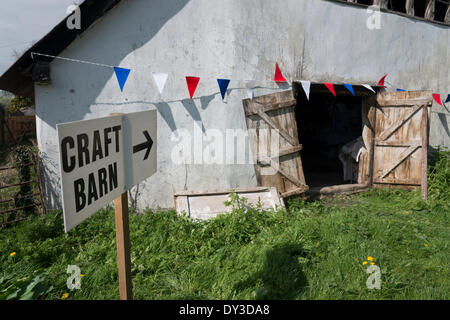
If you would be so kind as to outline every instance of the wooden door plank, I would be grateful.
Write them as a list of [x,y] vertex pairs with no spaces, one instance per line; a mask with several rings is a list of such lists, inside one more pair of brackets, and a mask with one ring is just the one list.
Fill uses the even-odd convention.
[[386,170],[384,172],[381,176],[381,178],[385,178],[388,174],[396,168],[407,158],[414,152],[419,148],[420,148],[420,144],[414,144],[416,145],[412,145],[400,154],[399,159]]
[[408,147],[412,145],[419,144],[421,143],[421,140],[414,140],[406,142],[403,140],[398,140],[400,139],[386,141],[378,139],[375,139],[375,145],[378,146],[383,146],[402,147]]
[[369,170],[371,161],[372,139],[374,134],[373,129],[373,124],[371,119],[373,118],[372,113],[375,114],[375,107],[376,103],[375,96],[371,96],[362,100],[362,104],[361,115],[363,128],[362,129],[362,136],[365,148],[362,152],[360,156],[359,162],[358,177],[358,183],[363,184],[367,184],[369,183],[371,171]]
[[[292,107],[273,110],[267,113],[267,114],[273,121],[277,128],[281,128],[285,130],[287,134],[291,136],[298,146],[298,134],[295,116],[295,109],[292,105]],[[294,177],[299,178],[302,182],[299,167],[299,163],[301,167],[300,154],[296,153],[294,154],[286,155],[281,158],[278,157],[280,169]],[[297,185],[292,182],[281,175],[284,191],[292,190],[297,188]],[[284,149],[291,148],[292,144],[283,138],[279,139],[279,149]],[[277,131],[276,135],[280,136],[279,132]]]
[[400,128],[420,110],[422,106],[420,105],[414,105],[414,106],[410,113],[406,115],[406,116],[399,119],[395,122],[379,136],[378,140],[382,140],[380,141],[386,140]]
[[376,99],[379,107],[381,108],[386,107],[390,108],[395,107],[408,107],[419,104],[419,105],[431,103],[430,97],[432,97],[432,91],[405,91],[401,92],[382,92],[377,94]]
[[407,178],[408,179],[396,178],[386,178],[388,177],[384,178],[383,179],[374,181],[374,184],[378,184],[395,185],[405,185],[416,186],[420,186],[421,182],[419,178],[419,180]]
[[[278,172],[287,179],[299,187],[304,186],[306,186],[303,182],[289,174],[280,168],[278,168]],[[270,159],[271,166],[272,168],[276,168],[279,167],[279,163],[278,166],[274,161]]]
[[422,127],[422,138],[421,145],[422,149],[421,170],[421,191],[423,199],[426,200],[428,199],[428,183],[427,178],[428,156],[428,107],[424,104],[422,114],[422,119],[421,123]]
[[375,145],[376,125],[377,107],[374,105],[370,107],[372,114],[372,131],[370,144],[369,157],[370,157],[369,162],[369,185],[373,185],[374,176],[375,156]]
[[295,153],[301,151],[303,148],[304,147],[301,144],[288,148],[281,149],[279,152],[279,157],[281,157]]
[[[258,97],[243,100],[244,112],[246,116],[247,128],[253,130],[255,134],[249,135],[252,153],[256,158],[255,169],[258,185],[263,186],[273,186],[277,188],[280,193],[290,192],[292,191],[299,192],[304,189],[297,185],[306,186],[300,153],[299,152],[302,148],[298,141],[297,123],[295,116],[295,111],[296,99],[294,98],[292,90],[288,90]],[[273,160],[278,161],[273,168],[270,168]],[[273,154],[272,148],[277,150],[277,154]],[[279,144],[273,148],[272,143]],[[275,137],[274,141],[270,141]]]
[[257,162],[261,162],[261,164],[265,166],[270,165],[269,160],[269,158],[280,158],[284,156],[292,154],[298,152],[302,150],[302,145],[297,145],[297,146],[286,148],[280,150],[278,155],[276,155],[269,157],[264,157],[258,158]]
[[309,187],[307,186],[303,186],[283,193],[280,195],[284,198],[285,198],[300,194],[307,192],[309,189]]
[[256,102],[255,103],[255,107],[247,109],[245,112],[246,116],[254,115],[261,111],[266,113],[266,112],[290,107],[295,106],[296,102],[296,100],[290,100],[288,101],[280,102],[272,104],[260,104]]
[[275,130],[278,130],[279,134],[285,139],[293,146],[294,146],[298,144],[293,137],[284,130],[284,129],[277,127],[275,123],[270,118],[266,113],[259,111],[258,114],[263,120]]

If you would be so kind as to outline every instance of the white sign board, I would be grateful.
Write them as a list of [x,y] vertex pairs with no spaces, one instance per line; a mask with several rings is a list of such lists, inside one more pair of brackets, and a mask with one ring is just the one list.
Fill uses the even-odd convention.
[[68,231],[119,196],[156,172],[157,166],[156,140],[157,134],[157,114],[155,110],[112,116],[96,119],[66,123],[57,125],[60,156],[60,166],[64,220],[65,231]]

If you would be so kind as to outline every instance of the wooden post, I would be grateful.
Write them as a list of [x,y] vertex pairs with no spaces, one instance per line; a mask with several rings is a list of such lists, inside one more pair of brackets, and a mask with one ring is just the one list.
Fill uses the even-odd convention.
[[127,191],[114,200],[115,210],[116,244],[117,242],[117,258],[118,268],[119,284],[120,300],[133,300],[132,289],[131,269],[129,223],[128,204],[128,198]]
[[4,116],[2,111],[0,111],[0,147],[4,147],[6,145],[5,141],[4,126]]
[[[371,109],[372,111],[373,109],[371,128],[372,133],[370,150],[369,151],[369,186],[373,188],[374,174],[374,165],[375,157],[374,159],[375,147],[376,125],[376,117],[377,109],[376,104],[378,103],[378,99],[376,99],[372,101],[373,105],[369,107],[368,116],[369,117]],[[377,96],[378,98],[378,93]]]
[[450,23],[450,3],[447,8],[444,20],[445,23]]
[[422,172],[421,181],[421,190],[422,196],[424,200],[428,200],[428,183],[427,178],[428,156],[428,107],[426,103],[423,107],[422,118],[422,123],[421,121],[422,129],[422,149],[421,174]]
[[[129,222],[128,199],[128,193],[124,192],[114,200],[115,212],[116,243],[117,247],[117,260],[118,268],[119,286],[120,300],[133,300],[132,288],[131,269],[130,247],[131,247],[130,239]],[[120,115],[123,113],[111,113],[110,116]]]
[[435,7],[435,0],[427,0],[426,5],[426,7],[424,17],[425,19],[432,20],[434,19]]
[[414,16],[415,12],[414,5],[414,0],[406,0],[405,9],[407,14],[411,16]]
[[33,168],[35,176],[35,179],[37,183],[39,193],[42,209],[42,213],[45,214],[46,214],[46,207],[44,202],[43,195],[41,187],[40,171],[39,167],[40,163],[39,160],[39,156],[35,154],[33,154],[33,161],[34,163]]

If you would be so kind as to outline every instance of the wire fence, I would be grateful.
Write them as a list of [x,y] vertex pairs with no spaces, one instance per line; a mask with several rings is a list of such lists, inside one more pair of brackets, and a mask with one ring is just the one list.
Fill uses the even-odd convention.
[[44,204],[40,177],[39,162],[37,154],[32,154],[31,158],[31,162],[24,165],[30,172],[30,180],[26,181],[21,181],[16,167],[4,167],[0,168],[0,229],[20,221],[24,220],[31,215],[46,213],[46,209]]

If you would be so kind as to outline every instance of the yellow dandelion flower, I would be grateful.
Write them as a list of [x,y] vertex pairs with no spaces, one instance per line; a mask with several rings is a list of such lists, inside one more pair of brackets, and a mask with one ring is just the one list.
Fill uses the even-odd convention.
[[424,244],[425,247],[428,247],[428,244]]
[[370,256],[367,258],[367,260],[372,261],[374,260],[374,258]]
[[61,298],[62,299],[66,299],[70,296],[69,295],[68,293],[64,293]]
[[366,265],[367,263],[367,261],[365,261],[364,260],[363,265]]
[[80,277],[84,277],[84,274],[80,274]]
[[369,264],[373,265],[376,263],[372,262]]
[[15,256],[16,254],[16,252],[12,252],[11,254],[10,252],[10,256]]

